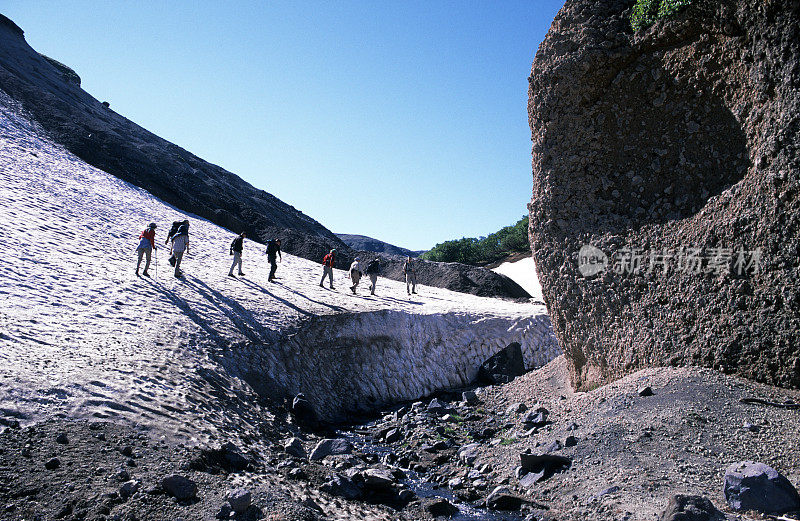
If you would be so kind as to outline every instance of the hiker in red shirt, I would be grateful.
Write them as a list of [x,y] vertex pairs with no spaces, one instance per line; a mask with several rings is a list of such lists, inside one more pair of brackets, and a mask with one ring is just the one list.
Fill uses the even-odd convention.
[[155,244],[155,231],[157,227],[155,223],[150,223],[147,229],[141,232],[139,239],[140,241],[137,250],[138,257],[136,269],[136,276],[139,277],[139,269],[143,256],[146,256],[146,263],[142,275],[149,278],[148,270],[150,266],[152,251],[156,249]]
[[328,254],[324,256],[323,261],[323,275],[320,283],[320,287],[324,287],[323,283],[327,275],[330,279],[330,288],[334,290],[333,281],[333,268],[335,261],[335,256],[336,250],[332,249]]

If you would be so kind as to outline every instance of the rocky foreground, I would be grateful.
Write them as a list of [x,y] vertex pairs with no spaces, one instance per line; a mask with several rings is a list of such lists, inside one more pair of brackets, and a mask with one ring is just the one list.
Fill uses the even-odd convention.
[[[282,519],[430,519],[438,515],[457,519],[656,520],[669,508],[705,511],[698,518],[666,514],[660,519],[764,519],[770,516],[740,508],[783,509],[786,520],[799,517],[800,502],[792,485],[800,482],[798,467],[800,411],[789,403],[799,395],[703,369],[647,369],[593,392],[572,393],[565,360],[560,357],[547,366],[506,383],[397,406],[378,419],[337,430],[310,432],[296,425],[287,411],[275,415],[288,420],[266,440],[267,450],[257,451],[233,444],[191,448],[108,422],[53,420],[26,428],[6,427],[0,438],[0,508],[4,519]],[[770,476],[766,466],[733,467],[743,461],[761,462],[786,476]],[[765,479],[749,478],[739,487],[743,472],[754,472]],[[761,492],[754,504],[746,488]],[[673,499],[676,495],[700,496],[690,500]],[[751,397],[764,402],[743,403]]]

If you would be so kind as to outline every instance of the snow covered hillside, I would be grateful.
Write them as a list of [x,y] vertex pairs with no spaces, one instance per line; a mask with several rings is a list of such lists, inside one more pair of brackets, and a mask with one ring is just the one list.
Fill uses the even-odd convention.
[[[90,166],[60,147],[40,138],[45,134],[25,117],[18,105],[0,91],[0,217],[5,235],[0,244],[0,322],[0,422],[30,422],[49,416],[120,418],[194,440],[214,439],[219,429],[248,430],[270,416],[258,406],[258,398],[287,396],[303,390],[320,413],[331,415],[395,400],[418,398],[443,387],[464,385],[474,376],[478,364],[513,340],[522,343],[528,367],[541,366],[558,354],[544,307],[472,296],[429,287],[418,288],[419,296],[407,297],[404,284],[380,278],[374,298],[362,283],[356,296],[350,293],[344,271],[335,270],[336,290],[319,288],[320,264],[284,254],[277,285],[266,282],[268,266],[262,245],[245,242],[244,278],[228,278],[228,248],[234,234],[207,221],[178,211],[138,188]],[[167,248],[159,248],[157,278],[137,278],[134,274],[137,235],[151,221],[158,223],[157,243],[161,245],[172,220],[190,219],[191,245],[184,261],[185,280],[174,279],[167,261]]]
[[507,276],[513,280],[529,293],[533,301],[543,302],[542,288],[539,282],[534,261],[532,257],[528,257],[512,262],[506,262],[492,270],[496,272]]

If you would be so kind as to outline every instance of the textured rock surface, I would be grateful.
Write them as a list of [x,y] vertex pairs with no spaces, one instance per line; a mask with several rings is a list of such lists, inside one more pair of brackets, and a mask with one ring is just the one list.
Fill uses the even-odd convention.
[[733,509],[747,511],[753,510],[764,513],[783,513],[800,509],[800,495],[788,479],[773,468],[763,463],[748,461],[731,464],[725,472],[724,491],[726,500]]
[[397,246],[366,236],[354,234],[347,234],[337,233],[336,235],[346,244],[353,249],[362,251],[386,253],[396,255],[417,257],[420,252],[410,250]]
[[[530,238],[544,295],[560,343],[570,363],[574,386],[585,389],[650,365],[702,365],[783,386],[800,386],[800,270],[800,207],[797,196],[800,185],[800,89],[800,10],[796,1],[698,2],[683,12],[634,36],[627,20],[633,0],[568,0],[554,21],[534,60],[529,88],[529,116],[533,145],[533,197],[530,207]],[[586,278],[579,269],[578,254],[583,245],[592,245],[608,257],[608,268]],[[643,257],[639,274],[625,261],[627,248],[639,249]],[[746,254],[740,267],[738,250],[748,251],[761,250],[760,271],[748,266],[754,255]],[[666,250],[667,274],[658,256]]]

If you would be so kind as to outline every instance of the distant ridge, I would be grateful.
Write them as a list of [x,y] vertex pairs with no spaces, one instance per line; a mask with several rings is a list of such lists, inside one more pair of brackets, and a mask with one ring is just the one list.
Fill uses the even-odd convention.
[[400,247],[366,236],[354,234],[345,234],[337,233],[336,236],[349,246],[356,250],[391,254],[396,255],[417,257],[424,251],[414,251]]

